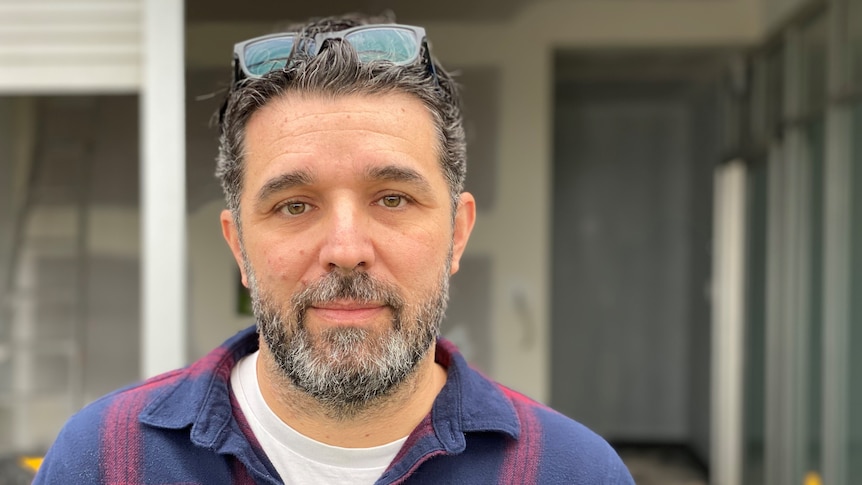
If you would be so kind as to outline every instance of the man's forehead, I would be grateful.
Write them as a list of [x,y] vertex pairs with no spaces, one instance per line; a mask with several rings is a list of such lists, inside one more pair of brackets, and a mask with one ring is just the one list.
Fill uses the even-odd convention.
[[[427,170],[432,167],[444,177],[439,159],[438,138],[433,119],[424,104],[414,96],[402,93],[368,94],[353,94],[342,96],[331,96],[308,93],[286,93],[264,106],[250,119],[246,129],[245,152],[248,172],[257,173],[258,180],[275,178],[285,172],[295,173],[294,182],[308,182],[324,173],[333,155],[338,161],[346,157],[370,166],[359,166],[357,175],[370,179],[396,175],[406,181],[406,168],[419,163]],[[389,167],[376,173],[374,167]],[[393,167],[403,167],[400,175]]]
[[439,152],[439,138],[433,117],[422,101],[412,95],[397,92],[365,94],[329,95],[314,93],[295,93],[291,92],[276,97],[253,114],[246,125],[243,143],[246,157],[253,157],[281,147],[300,154],[306,145],[311,146],[324,140],[331,144],[344,143],[355,143],[369,148],[392,149],[401,146],[414,145],[437,156]]

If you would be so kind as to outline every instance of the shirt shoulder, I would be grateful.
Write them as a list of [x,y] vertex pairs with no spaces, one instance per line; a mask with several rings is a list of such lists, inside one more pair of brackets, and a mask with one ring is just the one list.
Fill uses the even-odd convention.
[[183,377],[183,370],[176,370],[112,392],[87,405],[66,422],[45,457],[34,480],[34,484],[73,483],[101,483],[104,477],[106,454],[117,451],[121,447],[128,451],[139,444],[140,425],[138,418],[140,411],[162,392]]
[[[582,424],[530,398],[495,381],[468,365],[452,342],[440,338],[437,349],[436,361],[448,369],[448,380],[435,403],[433,427],[446,452],[422,465],[424,473],[413,474],[411,483],[425,483],[419,478],[428,477],[430,483],[440,483],[471,476],[467,483],[552,484],[580,485],[610,484],[633,485],[633,480],[615,450],[600,436]],[[432,482],[442,477],[447,480]]]
[[[541,403],[499,384],[497,384],[515,408],[521,428],[517,446],[511,447],[509,461],[513,464],[507,468],[504,463],[503,474],[524,474],[517,479],[523,479],[524,483],[571,484],[634,484],[632,477],[617,453],[606,440],[586,426]],[[537,465],[532,470],[529,465],[515,466],[518,462]]]
[[52,483],[122,483],[130,485],[148,483],[246,483],[250,481],[245,469],[237,460],[227,458],[230,451],[256,457],[234,417],[228,382],[230,371],[237,359],[257,348],[257,337],[253,326],[235,334],[223,344],[185,368],[165,373],[134,385],[113,392],[91,403],[69,419],[46,455],[35,480],[35,484]]

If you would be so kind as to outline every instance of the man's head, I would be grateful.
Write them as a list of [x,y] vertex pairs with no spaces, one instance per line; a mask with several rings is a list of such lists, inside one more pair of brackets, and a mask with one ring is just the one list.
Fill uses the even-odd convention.
[[[218,170],[229,206],[222,214],[222,230],[241,269],[244,284],[251,289],[254,309],[263,340],[262,353],[276,373],[323,405],[333,416],[348,417],[398,389],[428,356],[446,307],[449,277],[457,270],[476,215],[471,194],[461,193],[465,171],[463,132],[456,91],[450,77],[424,53],[407,65],[361,61],[353,45],[335,38],[310,50],[313,56],[294,51],[283,67],[254,79],[241,80],[230,93],[221,120],[222,136]],[[353,28],[354,19],[326,20],[298,29],[299,37]]]

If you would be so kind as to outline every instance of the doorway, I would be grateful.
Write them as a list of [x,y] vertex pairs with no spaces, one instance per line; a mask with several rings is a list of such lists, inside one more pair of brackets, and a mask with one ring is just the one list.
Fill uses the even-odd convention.
[[552,377],[551,396],[552,406],[595,430],[620,449],[633,448],[675,450],[680,459],[705,469],[709,455],[710,391],[710,311],[708,292],[710,283],[713,167],[721,160],[717,90],[728,51],[718,49],[674,51],[627,51],[559,52],[555,59],[555,113],[553,223]]

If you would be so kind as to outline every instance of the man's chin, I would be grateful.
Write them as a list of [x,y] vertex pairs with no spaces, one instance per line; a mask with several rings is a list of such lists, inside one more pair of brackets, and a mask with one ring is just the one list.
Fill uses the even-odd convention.
[[382,332],[364,327],[345,326],[322,329],[315,335],[308,335],[312,338],[310,344],[312,352],[316,357],[325,361],[334,361],[335,365],[353,362],[366,365],[371,362],[378,361],[385,358],[385,353],[392,337],[389,331]]
[[332,417],[343,418],[354,416],[400,389],[417,370],[415,356],[404,341],[394,342],[389,338],[372,337],[367,330],[345,327],[327,330],[324,334],[299,345],[305,348],[292,355],[293,359],[284,370],[292,383],[317,401]]

